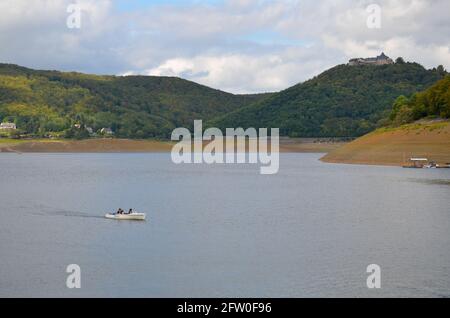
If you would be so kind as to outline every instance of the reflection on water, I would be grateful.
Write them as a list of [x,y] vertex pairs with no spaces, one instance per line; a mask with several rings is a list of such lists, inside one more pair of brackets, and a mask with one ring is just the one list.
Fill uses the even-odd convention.
[[[320,163],[318,154],[282,154],[279,174],[266,176],[259,175],[259,165],[173,165],[169,154],[0,154],[0,161],[0,256],[0,296],[37,296],[90,297],[94,296],[181,297],[309,297],[321,296],[380,297],[402,296],[450,297],[450,230],[449,195],[450,171],[445,169],[412,170],[390,167],[340,165]],[[133,208],[148,214],[148,222],[125,222],[105,219],[103,214],[119,209]],[[382,289],[369,291],[366,286],[366,266],[374,263],[380,265],[382,272]],[[80,265],[82,272],[82,288],[77,290],[66,289],[66,265],[74,263]]]

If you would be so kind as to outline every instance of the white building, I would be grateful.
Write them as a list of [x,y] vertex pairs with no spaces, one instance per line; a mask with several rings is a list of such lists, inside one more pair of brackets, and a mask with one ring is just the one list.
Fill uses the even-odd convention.
[[108,135],[113,135],[113,132],[111,128],[102,128],[100,131],[101,134]]
[[16,130],[17,128],[15,123],[4,122],[0,124],[0,129],[3,130]]

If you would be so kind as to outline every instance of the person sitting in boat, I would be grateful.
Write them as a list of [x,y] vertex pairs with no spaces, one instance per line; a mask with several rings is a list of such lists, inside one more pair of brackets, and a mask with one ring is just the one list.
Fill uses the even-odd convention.
[[128,214],[132,214],[133,212],[132,208],[130,208],[128,212]]
[[117,214],[123,214],[124,211],[120,208],[119,208],[117,212]]

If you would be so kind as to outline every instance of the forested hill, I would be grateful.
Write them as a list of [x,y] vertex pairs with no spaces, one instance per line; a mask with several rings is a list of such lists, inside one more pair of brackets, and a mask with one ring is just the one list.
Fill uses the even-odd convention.
[[398,96],[408,96],[428,88],[447,74],[442,67],[428,71],[417,63],[405,63],[400,58],[396,64],[379,66],[357,66],[339,65],[310,80],[274,94],[234,95],[175,77],[131,76],[103,76],[53,71],[39,71],[8,64],[0,64],[0,121],[16,123],[18,129],[15,134],[35,136],[64,136],[70,138],[88,138],[87,126],[95,133],[104,128],[111,128],[115,136],[127,138],[150,138],[155,137],[168,138],[175,127],[192,127],[194,118],[207,121],[207,125],[221,128],[234,127],[279,127],[281,135],[309,137],[336,136],[358,136],[366,133],[388,120],[392,105]]
[[94,132],[102,128],[111,128],[117,137],[136,138],[162,137],[167,138],[175,127],[192,127],[194,119],[208,120],[220,115],[231,112],[251,103],[266,98],[270,94],[246,95],[235,95],[211,88],[178,78],[170,77],[138,76],[102,76],[52,71],[39,71],[9,64],[0,64],[0,121],[15,122],[20,133],[41,136],[52,134],[70,137],[87,137],[86,129],[74,129],[75,124],[92,128]]
[[429,71],[417,63],[405,63],[402,59],[398,59],[396,64],[379,66],[359,66],[339,65],[310,80],[287,89],[270,97],[215,119],[208,123],[210,126],[225,127],[279,127],[281,135],[309,137],[330,136],[357,136],[362,135],[376,128],[377,124],[388,118],[392,105],[398,96],[403,95],[409,96],[414,93],[427,88],[446,75],[445,70],[441,67]]

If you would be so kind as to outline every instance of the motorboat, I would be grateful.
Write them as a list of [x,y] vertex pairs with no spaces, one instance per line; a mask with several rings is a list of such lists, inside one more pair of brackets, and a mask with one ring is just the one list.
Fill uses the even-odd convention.
[[105,218],[109,219],[124,220],[140,220],[142,221],[146,219],[146,215],[145,213],[133,212],[128,214],[126,213],[119,214],[117,213],[107,213],[105,216]]

